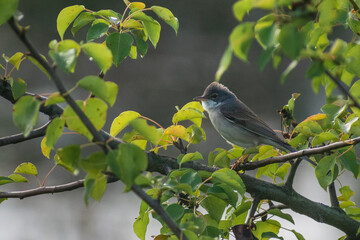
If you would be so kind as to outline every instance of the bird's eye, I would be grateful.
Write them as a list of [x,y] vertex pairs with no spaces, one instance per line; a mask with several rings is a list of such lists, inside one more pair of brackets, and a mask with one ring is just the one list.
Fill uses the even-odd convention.
[[210,98],[212,99],[216,99],[218,96],[218,94],[216,93],[212,93],[214,94],[211,94]]

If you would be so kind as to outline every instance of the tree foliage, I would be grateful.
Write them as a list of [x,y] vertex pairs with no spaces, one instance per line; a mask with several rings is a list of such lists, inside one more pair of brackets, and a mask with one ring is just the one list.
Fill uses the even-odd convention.
[[[147,6],[143,3],[124,0],[125,8],[121,14],[111,10],[93,11],[81,5],[74,5],[62,9],[57,18],[57,29],[60,39],[50,41],[48,55],[41,55],[27,38],[28,28],[20,25],[21,15],[16,12],[18,0],[0,1],[0,25],[8,22],[30,53],[18,52],[9,57],[3,55],[0,76],[0,95],[13,103],[13,122],[22,133],[0,139],[0,147],[42,136],[41,149],[44,156],[53,159],[55,166],[61,166],[72,174],[86,172],[85,179],[62,185],[46,186],[46,179],[40,180],[35,164],[28,162],[21,163],[10,175],[0,177],[0,185],[28,181],[32,174],[39,182],[40,188],[22,192],[0,192],[2,202],[8,198],[21,198],[84,187],[85,204],[92,199],[100,201],[109,183],[120,180],[125,184],[125,191],[133,191],[143,200],[140,206],[139,215],[134,223],[134,231],[140,239],[145,239],[148,222],[157,219],[162,226],[155,239],[228,239],[232,230],[237,239],[283,239],[279,234],[282,219],[295,224],[292,216],[282,211],[287,208],[342,230],[345,235],[342,239],[358,239],[360,210],[353,201],[354,192],[348,185],[336,190],[334,183],[343,172],[350,172],[356,180],[359,176],[359,166],[356,149],[360,133],[360,46],[357,38],[360,33],[359,8],[356,1],[328,0],[299,1],[295,0],[240,0],[233,4],[233,14],[240,22],[229,35],[229,43],[220,62],[215,78],[218,82],[231,63],[233,55],[245,62],[254,41],[262,47],[262,52],[257,62],[261,71],[270,61],[275,69],[283,59],[289,59],[290,63],[283,73],[281,81],[285,81],[290,72],[302,61],[312,62],[303,76],[312,80],[313,91],[317,93],[324,86],[328,103],[321,108],[322,113],[310,116],[300,123],[296,123],[294,116],[296,93],[282,109],[283,135],[298,152],[282,155],[271,146],[261,146],[251,153],[248,162],[232,165],[234,161],[248,154],[244,149],[235,146],[229,150],[217,148],[205,156],[198,152],[188,152],[188,147],[206,140],[206,135],[202,127],[204,111],[199,102],[190,102],[181,107],[172,117],[172,126],[163,126],[137,112],[130,110],[122,112],[112,121],[110,134],[102,130],[107,119],[107,111],[116,101],[118,86],[116,82],[103,80],[111,66],[117,67],[128,57],[135,59],[146,55],[149,45],[156,47],[160,37],[161,25],[152,15],[170,26],[177,33],[179,26],[178,20],[169,9],[159,6]],[[319,185],[330,194],[331,206],[320,205],[298,194],[292,187],[297,168],[303,155],[311,157],[317,164],[313,170]],[[13,79],[12,72],[20,70],[22,61],[30,61],[54,82],[56,91],[46,97],[26,92],[27,85],[26,78]],[[76,65],[80,54],[85,54],[98,65],[99,76],[84,76],[69,90],[65,89],[63,82],[52,65],[61,71],[71,74],[76,71]],[[85,157],[82,150],[86,145],[70,145],[59,147],[57,142],[69,129],[83,136],[92,144],[100,147]],[[177,159],[157,154],[160,149],[166,149],[176,147],[180,152]],[[89,98],[74,100],[70,93],[80,87],[89,92]],[[86,38],[79,42],[68,38],[70,31],[73,36],[82,28],[87,28]],[[40,112],[49,116],[49,122],[42,127],[34,129]],[[342,38],[334,34],[338,27],[354,33],[351,39]],[[261,16],[254,22],[243,21],[254,9],[260,9]],[[304,239],[300,230],[287,229],[298,239]],[[256,170],[256,179],[247,175],[244,170]],[[342,98],[332,93],[337,87],[343,94]],[[195,161],[206,159],[209,166]],[[259,179],[266,176],[272,183]],[[62,109],[58,103],[66,103],[66,107]],[[157,171],[162,175],[152,175]]]

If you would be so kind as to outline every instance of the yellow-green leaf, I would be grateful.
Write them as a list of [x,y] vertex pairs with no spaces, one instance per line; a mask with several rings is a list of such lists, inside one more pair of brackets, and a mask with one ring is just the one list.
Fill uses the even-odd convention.
[[66,30],[69,26],[75,19],[85,8],[83,5],[74,5],[72,6],[67,7],[63,9],[62,9],[57,18],[57,28],[59,35],[62,41],[65,32]]
[[126,111],[119,114],[119,116],[114,119],[111,125],[110,131],[110,135],[115,137],[118,133],[119,133],[127,126],[128,126],[131,121],[141,116],[140,114],[134,111]]
[[47,138],[46,136],[42,139],[41,144],[41,149],[42,153],[45,157],[49,159],[50,157],[51,148],[48,145],[47,147],[46,141],[47,143]]
[[144,138],[148,140],[154,144],[157,145],[161,139],[162,135],[163,135],[162,131],[160,131],[154,126],[152,126],[148,125],[146,120],[144,119],[135,119],[130,122],[131,127],[141,134]]
[[16,167],[15,171],[13,172],[16,173],[27,174],[37,176],[38,174],[37,169],[34,164],[33,164],[29,162],[25,163],[23,163]]
[[166,129],[164,133],[168,135],[169,135],[181,138],[182,139],[189,142],[190,135],[189,134],[187,130],[184,126],[180,125],[172,125]]
[[103,72],[106,73],[109,68],[110,68],[112,64],[113,58],[111,51],[104,45],[103,44],[90,42],[82,45],[82,48],[86,54],[91,58],[89,59],[94,59],[94,60]]

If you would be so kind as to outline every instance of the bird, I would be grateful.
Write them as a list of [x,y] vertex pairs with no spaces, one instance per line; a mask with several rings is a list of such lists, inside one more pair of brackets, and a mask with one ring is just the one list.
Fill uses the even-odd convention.
[[[201,102],[204,109],[208,114],[212,124],[217,131],[226,141],[232,145],[236,145],[245,148],[255,147],[259,145],[271,145],[278,149],[288,152],[294,152],[297,150],[283,140],[252,110],[245,104],[232,92],[225,86],[217,82],[213,82],[207,86],[202,96],[196,97],[192,100]],[[302,157],[313,165],[317,164],[307,157]]]

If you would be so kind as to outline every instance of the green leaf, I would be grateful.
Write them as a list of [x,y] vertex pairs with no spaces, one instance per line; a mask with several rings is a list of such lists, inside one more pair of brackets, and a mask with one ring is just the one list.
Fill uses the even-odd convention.
[[85,8],[83,5],[74,5],[72,6],[67,7],[63,9],[62,9],[57,18],[57,28],[59,35],[62,41],[65,32],[66,30],[69,26],[75,19]]
[[114,119],[111,125],[110,131],[110,135],[115,137],[116,135],[122,131],[125,127],[129,125],[131,121],[141,116],[140,114],[134,111],[124,111],[117,117]]
[[81,159],[79,164],[83,170],[84,169],[87,173],[89,173],[92,175],[96,175],[106,170],[107,163],[106,162],[106,156],[104,152],[96,152],[84,159]]
[[243,196],[245,193],[245,186],[242,180],[238,174],[233,170],[227,168],[223,168],[214,172],[212,175],[213,179],[214,179],[226,184],[236,190],[239,194]]
[[134,36],[136,44],[138,51],[143,58],[146,54],[148,49],[148,45],[141,37],[136,34],[134,34]]
[[58,117],[57,117],[53,119],[49,125],[46,130],[46,145],[50,148],[52,149],[54,145],[57,141],[60,136],[61,136],[66,122]]
[[15,53],[11,58],[10,56],[9,62],[15,66],[18,71],[23,55],[24,57],[24,54],[20,52]]
[[135,119],[130,122],[131,127],[141,134],[143,137],[151,142],[156,145],[158,144],[163,134],[162,132],[158,131],[158,129],[154,126],[152,126],[148,125],[146,120],[144,119]]
[[16,174],[12,174],[7,177],[13,180],[13,181],[18,183],[23,182],[28,182],[28,180],[24,177],[22,175]]
[[1,25],[7,22],[15,13],[18,7],[18,0],[0,0],[0,7],[1,5],[0,12],[0,25]]
[[261,71],[263,71],[263,70],[267,64],[271,59],[273,52],[274,54],[275,47],[269,47],[271,48],[264,49],[260,54],[258,64],[260,72]]
[[330,132],[323,132],[313,138],[312,145],[313,147],[317,145],[319,145],[325,142],[333,140],[337,140],[339,138],[336,135]]
[[235,208],[238,200],[238,194],[234,192],[234,191],[232,188],[225,184],[221,183],[217,183],[215,184],[207,190],[206,194],[210,195],[210,194],[215,196],[225,201],[230,204]]
[[185,212],[184,208],[180,205],[176,203],[172,203],[174,204],[170,204],[165,210],[168,214],[175,222],[181,219],[183,216]]
[[201,185],[202,181],[202,179],[199,174],[195,171],[190,171],[186,173],[181,177],[181,178],[179,182],[182,183],[188,184],[190,187],[191,185],[192,191],[198,190],[196,189]]
[[282,165],[276,170],[275,175],[275,176],[280,177],[283,181],[285,177],[286,176],[291,165],[290,163],[285,163]]
[[76,62],[76,49],[72,48],[71,49],[64,51],[60,52],[50,51],[49,54],[50,56],[59,68],[66,73],[67,73],[71,72],[72,74],[75,70]]
[[259,20],[258,21],[255,26],[254,31],[255,29],[255,36],[261,46],[265,49],[266,49],[273,46],[277,43],[276,39],[278,34],[279,27],[278,24],[274,23],[275,17],[271,14],[265,16]]
[[14,172],[14,173],[27,174],[37,176],[38,174],[37,169],[34,164],[33,164],[29,162],[25,163],[23,163],[16,167],[16,168]]
[[349,92],[358,102],[359,104],[360,96],[360,80],[359,80],[355,82],[351,87],[349,91]]
[[347,22],[353,32],[358,35],[360,34],[360,22],[357,20],[356,20],[350,15],[346,22]]
[[296,59],[299,55],[301,50],[303,47],[305,39],[305,36],[303,32],[298,31],[294,25],[290,23],[283,26],[279,35],[279,42],[281,46],[282,49],[286,55],[292,59]]
[[36,125],[39,113],[41,102],[36,99],[35,97],[31,96],[23,96],[14,104],[13,111],[13,120],[15,124],[23,133],[26,138],[30,133],[35,125]]
[[78,167],[80,159],[80,155],[81,149],[79,145],[69,145],[64,148],[60,148],[57,150],[57,154],[55,158],[55,163],[60,165],[74,174],[74,175],[78,173]]
[[354,195],[354,191],[349,188],[351,187],[347,186],[343,186],[345,187],[341,187],[339,190],[341,194],[342,195],[338,196],[338,200],[341,201],[347,201],[351,198],[350,197]]
[[160,36],[161,27],[159,23],[151,17],[142,12],[135,12],[137,13],[133,13],[132,18],[134,19],[141,20],[144,26],[144,28],[151,42],[155,48],[159,40]]
[[111,51],[104,45],[103,44],[90,42],[82,45],[82,48],[87,55],[91,58],[94,59],[97,64],[104,73],[105,74],[112,64],[113,58]]
[[325,69],[323,65],[323,62],[319,61],[315,61],[308,69],[306,73],[306,78],[308,78],[310,79],[320,75],[323,74]]
[[130,34],[126,33],[122,33],[117,32],[110,34],[106,39],[106,43],[107,47],[111,50],[113,56],[113,60],[116,67],[117,66],[129,55],[133,42],[133,39]]
[[239,0],[241,1],[237,1],[233,6],[233,10],[234,16],[238,19],[236,20],[242,21],[245,14],[248,14],[249,12],[253,7],[253,0]]
[[139,239],[144,240],[145,240],[145,236],[148,224],[149,224],[149,212],[147,212],[137,218],[136,219],[133,225],[133,228],[136,235]]
[[112,82],[106,82],[102,79],[96,76],[91,76],[91,75],[85,77],[78,81],[78,85],[83,88],[89,91],[90,91],[96,96],[106,101],[112,106],[114,103],[116,99],[118,88],[117,84]]
[[187,128],[187,130],[190,135],[190,143],[195,144],[196,144],[202,141],[206,141],[206,135],[203,129],[194,124]]
[[56,93],[51,94],[45,102],[44,106],[49,106],[51,105],[60,103],[65,102],[65,99],[61,96],[59,92],[54,92]]
[[205,118],[205,115],[200,111],[196,109],[192,108],[185,108],[187,109],[182,109],[178,111],[178,112],[173,115],[172,120],[172,121],[174,124],[178,122],[188,120],[192,120],[198,118]]
[[129,191],[138,175],[143,171],[145,171],[147,167],[147,157],[144,151],[136,145],[127,143],[122,143],[124,144],[120,144],[119,149],[116,156],[116,152],[108,158],[109,165],[114,174],[115,174],[126,184],[125,191]]
[[201,202],[201,206],[206,209],[211,218],[218,222],[220,221],[224,211],[227,205],[227,203],[221,199],[217,197],[210,195],[209,195],[202,201]]
[[107,178],[105,174],[99,173],[99,174],[95,176],[89,175],[86,176],[84,183],[85,190],[85,194],[84,196],[86,205],[88,205],[88,201],[90,196],[95,200],[99,202],[101,199],[106,189],[107,183]]
[[95,16],[92,13],[88,12],[82,12],[76,19],[73,24],[72,29],[71,27],[71,31],[73,35],[74,37],[75,35],[75,34],[78,30],[95,20]]
[[[106,115],[108,107],[106,103],[101,100],[97,98],[89,98],[86,102],[79,100],[76,101],[78,105],[93,124],[97,130],[100,130],[104,125],[106,121]],[[82,122],[70,106],[68,105],[64,110],[62,115],[62,119],[67,123],[68,128],[86,137],[91,141],[93,138],[92,134],[88,130],[87,128]]]
[[250,49],[254,35],[254,31],[253,29],[254,23],[250,22],[246,22],[241,24],[236,27],[235,27],[230,36],[230,42],[232,49],[236,56],[245,62],[247,62],[247,55]]
[[331,184],[333,180],[334,172],[334,170],[336,159],[334,155],[330,155],[323,158],[322,158],[318,164],[315,169],[315,174],[321,187],[325,190],[327,189],[327,186]]
[[99,23],[92,25],[88,31],[86,37],[86,41],[89,42],[90,42],[96,39],[103,37],[107,32],[110,26],[109,25],[109,24],[102,23]]
[[25,81],[19,77],[17,81],[14,81],[11,77],[11,81],[10,82],[12,94],[15,100],[16,100],[20,97],[24,95],[26,91],[27,85]]
[[283,237],[279,237],[278,235],[273,232],[263,232],[261,236],[261,239],[265,239],[274,238],[283,240],[284,239]]
[[358,66],[360,65],[360,45],[355,45],[355,46],[348,50],[347,54],[346,55],[347,59],[345,67],[347,68],[345,69],[351,73],[356,74],[359,78],[360,76],[360,70]]
[[302,236],[303,235],[299,233],[294,230],[291,230],[292,234],[293,232],[295,236],[296,236],[297,240],[304,240],[306,239]]
[[38,68],[50,79],[51,79],[50,75],[44,67],[34,58],[30,56],[26,56],[26,60],[27,59],[31,62]]
[[179,26],[179,22],[178,20],[169,9],[163,7],[157,6],[152,6],[151,9],[156,15],[166,23],[172,27],[176,33],[177,34]]
[[293,69],[297,66],[298,62],[299,61],[295,60],[291,62],[282,74],[281,77],[281,83],[284,84],[289,75]]
[[224,73],[228,68],[231,62],[232,58],[232,49],[230,45],[226,48],[226,49],[221,59],[217,70],[215,76],[215,80],[218,82]]
[[260,239],[262,239],[261,237],[264,232],[271,232],[277,234],[279,233],[280,225],[281,227],[280,223],[274,220],[269,219],[269,220],[263,222],[261,221],[256,222],[256,229],[257,230],[253,231],[254,236]]
[[279,217],[284,219],[292,223],[293,224],[295,224],[293,219],[291,215],[289,214],[284,213],[282,212],[278,209],[270,209],[268,213]]
[[196,152],[194,153],[188,153],[184,155],[181,159],[180,164],[180,166],[184,163],[191,161],[199,160],[203,160],[203,158],[201,154],[202,153]]
[[359,174],[359,165],[357,161],[356,156],[354,149],[348,150],[350,149],[341,150],[343,149],[339,150],[340,155],[340,159],[342,164],[345,168],[353,173],[355,179],[357,179]]

